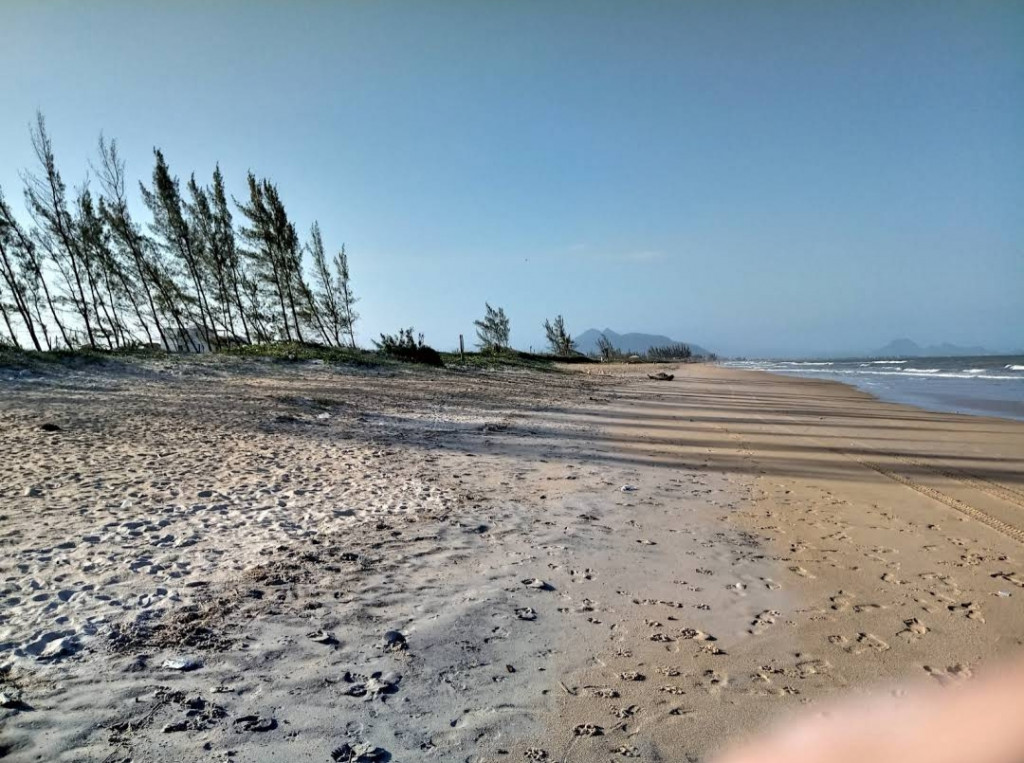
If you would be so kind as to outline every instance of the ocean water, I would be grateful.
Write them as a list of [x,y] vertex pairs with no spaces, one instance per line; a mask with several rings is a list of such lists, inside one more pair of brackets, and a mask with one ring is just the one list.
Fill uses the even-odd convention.
[[728,366],[761,370],[795,376],[830,379],[850,384],[883,400],[914,405],[930,410],[992,416],[1024,420],[1024,356],[1004,356],[886,359],[823,360],[819,361],[730,361],[723,364]]

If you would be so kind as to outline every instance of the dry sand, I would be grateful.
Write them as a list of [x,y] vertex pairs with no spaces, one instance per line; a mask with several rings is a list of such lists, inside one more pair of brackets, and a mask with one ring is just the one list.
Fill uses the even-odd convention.
[[275,365],[208,360],[110,366],[57,373],[0,368],[0,756],[15,761],[694,760],[788,712],[842,691],[882,690],[896,678],[956,684],[1020,645],[1024,631],[1024,424],[933,413],[882,403],[845,386],[704,366],[669,367],[674,382],[647,381],[648,367],[588,367],[584,373],[357,371],[310,364]]

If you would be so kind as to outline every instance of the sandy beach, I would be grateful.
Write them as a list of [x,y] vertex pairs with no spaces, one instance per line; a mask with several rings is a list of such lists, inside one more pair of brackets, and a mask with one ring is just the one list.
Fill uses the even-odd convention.
[[1024,422],[929,412],[880,401],[840,384],[697,364],[663,367],[675,380],[651,382],[652,366],[594,365],[539,372],[336,368],[316,363],[276,364],[220,358],[0,370],[0,757],[14,761],[487,761],[698,760],[787,714],[841,693],[889,690],[899,680],[951,686],[978,674],[1024,642]]

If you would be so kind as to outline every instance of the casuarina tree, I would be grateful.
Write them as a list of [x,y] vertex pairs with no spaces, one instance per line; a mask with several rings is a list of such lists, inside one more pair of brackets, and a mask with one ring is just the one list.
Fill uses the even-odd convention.
[[473,322],[476,327],[479,347],[486,351],[498,352],[509,348],[510,322],[502,307],[495,309],[485,302],[485,316]]

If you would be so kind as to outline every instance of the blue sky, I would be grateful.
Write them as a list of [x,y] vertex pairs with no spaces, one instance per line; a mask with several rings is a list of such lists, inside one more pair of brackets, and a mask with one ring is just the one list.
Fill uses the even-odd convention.
[[575,333],[590,327],[662,333],[728,354],[840,352],[872,349],[898,336],[1016,349],[1024,344],[1024,4],[1017,2],[471,2],[67,2],[5,1],[0,18],[0,182],[9,200],[20,202],[19,169],[31,164],[28,125],[38,107],[47,117],[61,169],[70,184],[83,181],[100,131],[119,140],[131,177],[146,179],[152,168],[151,147],[160,146],[176,174],[208,176],[218,160],[233,192],[242,193],[246,169],[274,178],[301,230],[317,218],[330,248],[347,244],[362,315],[360,338],[414,324],[437,347],[451,347],[488,302],[506,307],[518,347],[540,346],[543,318],[561,312]]

